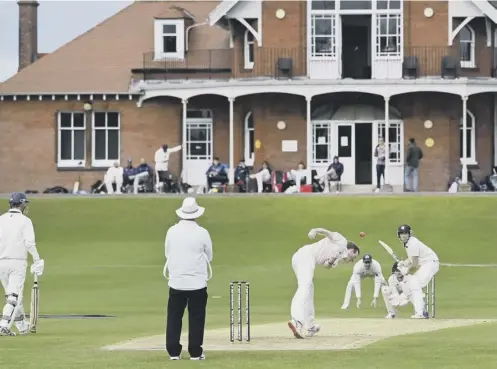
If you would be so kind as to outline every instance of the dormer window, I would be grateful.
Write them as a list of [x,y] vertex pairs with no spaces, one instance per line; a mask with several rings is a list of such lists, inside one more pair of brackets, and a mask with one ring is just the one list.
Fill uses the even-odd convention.
[[168,59],[178,59],[183,60],[185,55],[185,28],[184,19],[155,19],[155,38],[154,43],[155,55],[154,60]]

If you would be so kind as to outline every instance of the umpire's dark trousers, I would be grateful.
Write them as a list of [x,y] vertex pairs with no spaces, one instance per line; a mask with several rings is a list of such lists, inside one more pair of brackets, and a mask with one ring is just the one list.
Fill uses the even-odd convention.
[[182,321],[185,309],[188,305],[189,330],[188,343],[188,351],[191,357],[195,358],[201,356],[203,352],[203,344],[206,314],[206,308],[208,296],[207,292],[207,288],[196,290],[177,290],[170,287],[167,311],[166,348],[171,357],[179,357],[182,350],[180,339],[182,328]]

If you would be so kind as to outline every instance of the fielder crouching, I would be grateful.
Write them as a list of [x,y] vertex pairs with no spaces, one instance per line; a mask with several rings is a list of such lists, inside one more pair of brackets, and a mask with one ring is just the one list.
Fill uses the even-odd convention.
[[5,291],[6,303],[3,308],[2,315],[0,322],[0,336],[13,336],[17,335],[10,330],[14,322],[19,334],[25,334],[29,332],[29,324],[25,318],[22,298],[23,294],[27,265],[27,254],[30,253],[33,259],[33,264],[31,267],[31,273],[42,274],[44,269],[44,261],[40,257],[36,247],[34,230],[32,222],[28,217],[24,215],[27,211],[28,203],[28,199],[24,193],[13,193],[9,200],[10,210],[6,213],[0,216],[0,281]]
[[382,293],[388,313],[386,317],[388,319],[396,318],[397,308],[412,303],[414,310],[414,315],[410,317],[413,319],[423,319],[428,318],[428,314],[424,310],[424,298],[423,291],[416,277],[412,275],[403,275],[399,269],[397,262],[392,267],[392,274],[388,280],[388,285],[384,285],[382,288]]

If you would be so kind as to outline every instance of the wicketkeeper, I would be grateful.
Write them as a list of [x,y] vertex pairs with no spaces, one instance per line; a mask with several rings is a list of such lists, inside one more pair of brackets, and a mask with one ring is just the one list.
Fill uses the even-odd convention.
[[36,247],[34,230],[32,222],[26,215],[28,208],[28,200],[25,194],[16,192],[12,194],[9,200],[10,210],[6,213],[0,216],[0,281],[5,291],[6,301],[0,322],[0,336],[13,336],[17,335],[10,330],[14,322],[19,334],[25,334],[29,332],[29,323],[26,321],[24,311],[22,299],[27,267],[27,254],[30,253],[33,259],[33,263],[31,267],[31,272],[41,276],[44,270],[44,261],[40,257]]

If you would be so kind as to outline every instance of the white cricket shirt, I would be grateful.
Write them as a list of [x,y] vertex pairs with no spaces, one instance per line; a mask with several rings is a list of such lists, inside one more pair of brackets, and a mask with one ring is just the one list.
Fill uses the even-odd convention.
[[361,278],[370,277],[375,277],[380,276],[383,278],[381,266],[379,262],[373,259],[371,265],[370,269],[366,269],[365,265],[362,259],[354,265],[353,271],[353,275],[357,275]]
[[19,210],[15,209],[12,209],[0,216],[0,260],[4,259],[27,260],[28,251],[32,254],[35,261],[39,259],[39,256],[36,249],[35,236],[32,221]]
[[173,153],[177,152],[181,150],[181,145],[172,148],[168,148],[168,150],[164,152],[163,148],[162,147],[155,152],[154,156],[155,166],[155,170],[158,171],[168,171],[168,167],[169,159],[170,154]]
[[347,257],[348,250],[347,249],[347,239],[337,232],[331,232],[332,234],[331,240],[328,236],[323,238],[317,242],[305,246],[303,247],[310,250],[314,257],[317,264],[324,264],[331,259],[337,258],[337,260],[342,259]]
[[213,257],[212,242],[209,232],[194,221],[181,220],[170,228],[167,233],[165,241],[165,247],[166,265],[169,276],[169,287],[178,290],[195,290],[205,288],[209,277],[209,266]]
[[411,236],[405,246],[407,253],[409,258],[415,257],[419,257],[419,266],[429,263],[434,262],[438,262],[439,259],[436,253],[426,245],[414,236]]

